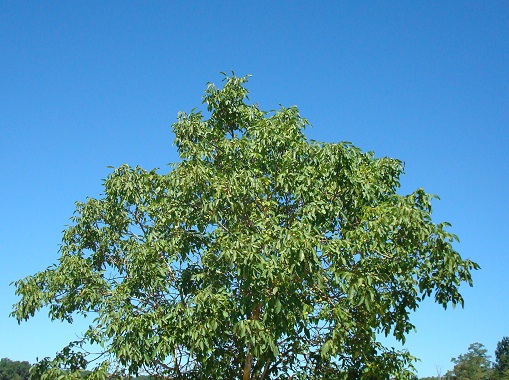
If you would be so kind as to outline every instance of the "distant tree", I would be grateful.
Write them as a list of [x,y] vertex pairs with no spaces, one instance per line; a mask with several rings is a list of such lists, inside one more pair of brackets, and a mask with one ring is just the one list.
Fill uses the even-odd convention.
[[462,258],[453,246],[456,236],[447,231],[448,223],[433,223],[430,213],[433,196],[420,189],[408,195],[396,194],[403,169],[401,161],[389,158],[378,158],[347,143],[323,143],[307,140],[302,130],[309,123],[301,117],[296,106],[268,113],[247,102],[246,78],[230,77],[221,90],[209,84],[204,97],[208,114],[206,118],[201,112],[181,113],[173,127],[181,160],[167,175],[121,165],[104,181],[104,197],[78,203],[72,225],[64,233],[59,264],[15,283],[20,299],[12,314],[21,322],[46,306],[52,319],[72,321],[73,314],[95,316],[83,339],[69,344],[54,360],[41,363],[33,375],[58,374],[59,368],[91,368],[89,357],[80,349],[92,343],[104,348],[90,377],[112,372],[131,374],[146,372],[168,379],[231,379],[254,380],[291,378],[308,379],[385,379],[411,377],[411,354],[386,347],[377,339],[380,333],[390,334],[400,341],[414,328],[409,318],[424,297],[431,296],[442,306],[464,304],[458,287],[464,282],[471,284],[471,271],[479,266]]
[[26,361],[14,361],[7,358],[0,359],[0,380],[29,380],[29,372],[31,365]]
[[499,379],[509,379],[509,337],[503,337],[501,341],[498,342],[495,352],[495,359],[494,368],[495,372]]
[[456,358],[452,358],[451,360],[454,364],[453,370],[447,372],[446,377],[447,379],[468,380],[484,380],[491,379],[493,373],[492,372],[490,357],[487,353],[487,351],[482,343],[474,343],[469,346],[467,353],[460,355]]

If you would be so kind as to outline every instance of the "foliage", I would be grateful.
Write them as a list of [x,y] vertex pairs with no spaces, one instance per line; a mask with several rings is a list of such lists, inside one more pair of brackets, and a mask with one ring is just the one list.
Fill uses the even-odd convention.
[[487,353],[487,351],[482,343],[474,343],[469,346],[468,353],[460,355],[456,358],[452,358],[451,361],[455,364],[453,370],[447,372],[446,378],[462,380],[479,380],[490,379],[492,375],[490,357]]
[[2,358],[0,361],[0,380],[28,380],[29,376],[30,364],[25,361],[14,361],[7,358]]
[[73,372],[85,367],[93,359],[84,349],[93,343],[103,350],[94,363],[96,369],[88,378],[96,380],[107,373],[134,374],[143,371],[170,379],[272,379],[277,378],[342,379],[410,377],[412,355],[383,346],[376,338],[379,333],[392,334],[401,342],[414,327],[408,317],[423,298],[432,295],[441,306],[464,304],[458,288],[463,281],[471,285],[471,271],[479,265],[461,258],[451,245],[457,238],[446,230],[448,224],[431,222],[431,196],[420,189],[409,195],[396,194],[404,167],[400,161],[363,152],[349,143],[320,143],[307,140],[302,131],[308,123],[294,106],[267,113],[247,101],[246,77],[230,77],[221,90],[210,83],[204,95],[208,119],[202,112],[180,113],[173,127],[180,160],[167,175],[124,165],[114,170],[104,182],[104,198],[77,203],[72,225],[64,231],[59,264],[14,283],[20,299],[12,313],[20,322],[46,306],[51,319],[72,321],[74,315],[94,315],[94,322],[79,341],[72,342],[53,360],[42,361],[34,372],[36,379],[64,367]]
[[501,379],[509,379],[509,337],[503,337],[497,344],[495,352],[495,358],[494,369],[497,376]]

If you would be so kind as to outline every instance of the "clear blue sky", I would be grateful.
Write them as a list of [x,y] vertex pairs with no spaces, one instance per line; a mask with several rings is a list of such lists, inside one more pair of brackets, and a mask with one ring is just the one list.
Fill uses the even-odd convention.
[[73,1],[30,2],[0,1],[0,185],[0,357],[31,361],[54,353],[83,329],[48,321],[44,313],[19,326],[8,315],[16,298],[10,282],[45,268],[57,260],[61,233],[73,212],[75,201],[101,194],[101,181],[109,172],[108,165],[117,166],[123,163],[167,170],[166,164],[178,160],[170,126],[179,110],[188,111],[199,105],[207,81],[221,83],[220,71],[234,70],[238,75],[251,74],[251,99],[267,110],[296,104],[314,126],[306,132],[309,138],[325,141],[350,141],[362,149],[406,161],[406,174],[402,179],[402,193],[421,187],[442,197],[435,205],[435,221],[449,221],[462,242],[456,246],[463,256],[477,261],[483,268],[474,274],[474,288],[464,288],[465,309],[444,310],[428,301],[412,316],[418,331],[410,335],[405,347],[422,360],[417,366],[420,376],[435,375],[437,366],[444,372],[451,367],[450,358],[466,352],[469,343],[483,342],[492,355],[498,340],[509,334],[509,267],[507,241],[509,234],[509,3],[504,1],[254,2],[231,1],[169,2]]

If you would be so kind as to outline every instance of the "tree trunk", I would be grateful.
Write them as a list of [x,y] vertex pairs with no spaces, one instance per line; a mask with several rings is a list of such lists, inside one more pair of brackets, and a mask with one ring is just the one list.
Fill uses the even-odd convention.
[[244,366],[243,379],[244,380],[251,380],[251,370],[252,362],[253,358],[250,352],[250,343],[248,346],[246,358]]
[[[251,345],[249,342],[247,349],[246,359],[245,360],[243,374],[243,379],[241,380],[251,380],[251,370],[253,359],[253,358],[251,354]],[[250,320],[258,320],[260,317],[260,313],[262,305],[260,301],[255,307],[251,313],[249,317]]]

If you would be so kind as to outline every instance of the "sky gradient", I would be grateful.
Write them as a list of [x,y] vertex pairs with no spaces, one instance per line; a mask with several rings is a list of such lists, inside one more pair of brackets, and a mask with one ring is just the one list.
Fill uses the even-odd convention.
[[420,187],[442,199],[434,203],[434,222],[449,221],[461,242],[455,246],[462,256],[478,262],[483,269],[474,273],[474,288],[462,287],[466,307],[445,310],[427,300],[413,316],[417,331],[409,335],[405,348],[422,360],[416,365],[420,376],[432,376],[451,368],[450,358],[466,352],[470,343],[483,342],[492,356],[497,342],[509,333],[509,263],[507,250],[509,202],[509,4],[503,1],[385,2],[259,2],[215,1],[179,2],[61,1],[44,2],[0,1],[0,253],[0,357],[34,362],[36,357],[51,356],[84,329],[82,320],[77,326],[48,321],[44,312],[20,326],[8,316],[16,299],[11,282],[43,269],[57,261],[61,234],[74,210],[74,202],[100,196],[102,179],[115,167],[124,163],[168,171],[167,164],[178,160],[171,127],[178,112],[201,106],[201,98],[207,82],[221,83],[221,71],[253,75],[249,82],[250,99],[268,110],[296,104],[313,126],[305,131],[309,138],[326,142],[349,141],[364,150],[400,159],[407,164],[400,193],[408,193]]

